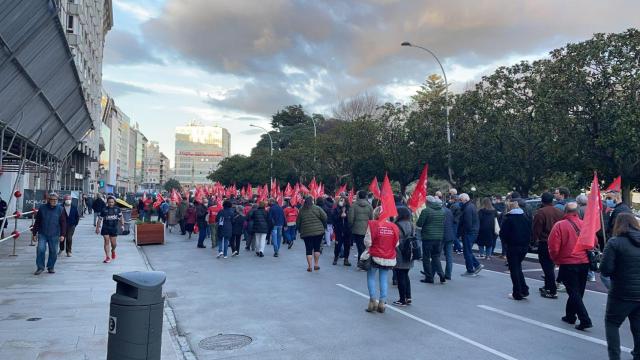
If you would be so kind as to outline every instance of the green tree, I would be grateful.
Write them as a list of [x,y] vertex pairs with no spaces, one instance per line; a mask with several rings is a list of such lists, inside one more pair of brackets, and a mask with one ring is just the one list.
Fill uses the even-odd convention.
[[283,127],[297,125],[312,121],[311,120],[310,116],[306,114],[304,110],[302,105],[289,105],[272,116],[271,124],[273,129],[279,129]]
[[173,178],[171,178],[167,180],[164,185],[164,189],[168,192],[170,192],[174,189],[175,189],[179,192],[183,191],[181,185],[179,181]]

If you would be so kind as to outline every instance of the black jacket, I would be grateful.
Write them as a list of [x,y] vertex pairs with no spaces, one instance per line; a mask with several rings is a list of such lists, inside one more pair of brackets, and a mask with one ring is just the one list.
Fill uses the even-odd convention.
[[[468,202],[462,205],[462,214],[460,218],[459,229],[459,233],[461,236],[469,234],[478,234],[479,230],[479,220],[477,211],[475,206],[470,200]],[[455,211],[454,214],[455,217]]]
[[610,296],[630,301],[640,301],[640,231],[633,230],[626,234],[609,239],[604,250],[604,254],[600,268],[602,275],[611,277],[611,289],[608,291]]
[[243,231],[244,223],[246,219],[243,215],[236,212],[234,215],[232,222],[233,227],[232,232],[233,235],[239,235],[243,234]]
[[268,233],[270,228],[269,218],[267,213],[264,208],[258,208],[250,211],[248,216],[250,223],[251,221],[251,226],[250,231],[253,233]]
[[511,213],[506,214],[500,230],[500,239],[508,246],[507,249],[512,248],[528,248],[532,232],[532,227],[531,222],[524,212],[522,211],[518,213],[509,212]]
[[620,203],[615,206],[615,207],[611,213],[609,219],[607,226],[607,232],[610,236],[612,234],[616,219],[619,214],[624,213],[632,213],[632,212],[629,206],[624,203]]
[[106,204],[103,199],[99,197],[93,201],[92,208],[94,212],[100,213],[106,206]]
[[[333,225],[334,232],[339,234],[346,235],[350,234],[350,229],[348,220],[349,206],[347,203],[344,207],[337,206],[330,215],[332,219],[330,223],[334,224]],[[341,216],[343,208],[346,215],[345,218]]]

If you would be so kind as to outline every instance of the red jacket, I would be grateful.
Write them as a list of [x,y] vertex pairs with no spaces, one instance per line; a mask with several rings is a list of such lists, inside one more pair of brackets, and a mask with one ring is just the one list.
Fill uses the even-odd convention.
[[209,214],[208,223],[211,224],[215,224],[217,215],[222,209],[223,208],[221,204],[219,204],[215,206],[209,206],[208,209],[208,216]]
[[396,247],[399,241],[399,237],[400,231],[395,224],[387,221],[380,221],[372,220],[368,222],[371,235],[371,246],[369,250],[370,255],[379,258],[392,260],[396,258]]
[[292,223],[296,223],[296,222],[298,215],[298,209],[294,207],[288,207],[284,209],[284,213],[286,221],[287,224]]
[[565,215],[563,219],[554,225],[549,235],[548,244],[549,253],[552,260],[558,265],[577,264],[585,264],[589,263],[586,251],[582,251],[574,252],[578,237],[578,234],[570,222],[573,222],[579,230],[581,229],[583,221],[579,217],[577,213],[571,214]]

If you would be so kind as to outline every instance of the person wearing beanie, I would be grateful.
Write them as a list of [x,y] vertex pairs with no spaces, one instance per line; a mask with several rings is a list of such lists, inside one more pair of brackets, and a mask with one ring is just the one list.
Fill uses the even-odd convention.
[[548,237],[554,225],[563,218],[564,214],[557,208],[553,206],[554,195],[548,192],[544,192],[541,197],[541,207],[536,213],[533,220],[533,240],[538,249],[538,260],[544,273],[545,279],[545,285],[539,289],[541,297],[553,299],[557,298],[557,289],[555,271],[555,265],[551,259],[549,254],[548,243]]

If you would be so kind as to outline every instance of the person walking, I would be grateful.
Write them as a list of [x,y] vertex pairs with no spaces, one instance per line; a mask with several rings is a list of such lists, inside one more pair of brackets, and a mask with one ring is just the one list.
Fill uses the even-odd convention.
[[54,192],[48,194],[48,202],[39,206],[32,229],[32,234],[34,241],[37,237],[36,258],[36,264],[37,268],[34,275],[39,275],[44,271],[45,267],[44,259],[48,246],[48,257],[46,267],[49,273],[54,274],[57,257],[58,242],[63,242],[66,231],[66,225],[67,217],[65,211],[58,204],[58,195]]
[[508,296],[514,300],[522,300],[529,296],[529,288],[526,283],[522,269],[522,265],[527,253],[532,230],[531,222],[520,207],[517,201],[511,200],[507,205],[507,213],[504,217],[500,232],[500,238],[507,246],[506,254],[509,267],[510,276],[512,281],[512,293]]
[[[366,311],[371,313],[376,311],[380,313],[384,313],[386,304],[388,285],[388,274],[389,270],[396,266],[396,249],[399,244],[400,235],[400,231],[396,225],[387,219],[379,219],[382,212],[382,207],[377,207],[373,214],[374,220],[368,222],[368,235],[364,240],[366,248],[371,259],[371,265],[367,272],[367,284],[369,295],[369,302]],[[376,272],[379,276],[378,282],[380,290],[379,295],[376,292]]]
[[[116,253],[118,228],[124,229],[124,219],[120,209],[115,206],[115,198],[111,196],[107,198],[107,205],[101,212],[95,229],[96,234],[100,234],[103,236],[104,244],[103,244],[105,255],[104,263],[110,263],[111,261],[116,259]],[[110,252],[111,258],[109,255]]]
[[[442,252],[445,258],[445,267],[444,271],[446,280],[451,280],[452,278],[453,259],[454,243],[457,236],[456,234],[457,232],[454,221],[454,216],[451,210],[446,207],[442,207],[445,213],[444,228],[444,235],[442,247]],[[432,269],[433,273],[435,273],[437,269]]]
[[235,211],[232,208],[232,204],[229,200],[225,200],[222,205],[223,205],[223,209],[216,216],[217,220],[219,241],[218,242],[218,258],[222,257],[227,258],[227,253],[229,245],[233,232],[233,219]]
[[472,247],[478,237],[479,225],[478,214],[475,205],[472,203],[468,194],[462,193],[459,198],[462,204],[461,207],[462,212],[459,227],[459,233],[463,239],[463,254],[467,271],[461,275],[466,276],[475,276],[485,267],[477,260],[472,251]]
[[207,210],[208,212],[207,220],[208,222],[208,229],[211,239],[212,244],[212,248],[216,247],[219,241],[217,216],[219,212],[223,211],[223,206],[215,200],[213,200]]
[[621,351],[619,330],[624,320],[628,318],[634,341],[634,348],[632,352],[633,359],[640,359],[640,224],[633,214],[627,213],[622,213],[617,216],[613,231],[613,237],[606,244],[600,270],[602,275],[611,278],[611,286],[608,293],[605,317],[605,326],[609,360],[620,360]]
[[274,250],[274,257],[279,257],[279,250],[282,242],[283,234],[283,228],[285,224],[285,217],[284,212],[281,206],[272,198],[270,201],[270,206],[268,214],[270,219],[270,221],[273,226],[271,233],[271,237]]
[[343,266],[351,266],[349,259],[351,244],[351,233],[349,225],[348,216],[350,206],[344,197],[340,197],[337,203],[337,207],[333,211],[331,215],[333,226],[333,230],[336,240],[334,250],[334,256],[333,265],[337,265],[341,252],[344,258]]
[[269,216],[265,209],[267,205],[266,201],[260,201],[257,208],[250,211],[248,218],[251,223],[251,231],[254,235],[256,244],[255,245],[256,256],[264,257],[264,252],[266,244],[266,237],[270,227],[269,222]]
[[167,213],[167,218],[166,227],[169,228],[170,233],[178,223],[178,208],[177,204],[173,201],[171,201],[169,207],[169,209]]
[[178,206],[176,215],[180,227],[180,231],[181,235],[185,235],[186,233],[185,222],[186,212],[189,205],[188,201],[187,201],[186,197],[182,197],[180,204]]
[[410,248],[406,242],[415,238],[415,229],[411,220],[411,211],[406,207],[397,207],[398,215],[396,224],[400,232],[399,244],[396,249],[396,264],[394,269],[396,270],[399,296],[399,300],[393,302],[394,305],[403,307],[411,304],[412,300],[411,293],[411,287],[409,275],[410,270],[413,266],[413,262],[410,255],[408,258],[403,255],[401,249],[406,248]]
[[427,198],[427,205],[422,211],[417,221],[416,226],[421,229],[422,248],[423,258],[422,256],[424,279],[419,280],[423,283],[434,283],[434,278],[436,272],[438,274],[441,284],[446,283],[445,273],[444,273],[440,259],[444,237],[444,229],[445,213],[442,207],[442,203],[439,199],[429,195]]
[[566,314],[561,320],[570,324],[575,324],[577,316],[581,323],[574,327],[579,330],[583,330],[593,327],[592,323],[583,301],[589,267],[589,260],[586,251],[575,251],[577,241],[582,225],[582,221],[578,215],[578,205],[574,202],[569,202],[565,204],[565,216],[553,226],[548,239],[548,245],[550,257],[554,263],[560,266],[559,274],[558,274],[565,286],[568,298],[565,310]]
[[92,209],[94,199],[93,196],[92,197],[90,193],[89,196],[86,197],[86,205],[87,211],[89,215],[93,214],[93,207]]
[[239,256],[240,246],[241,241],[244,231],[244,227],[246,219],[244,215],[244,207],[241,205],[237,205],[235,208],[235,212],[233,216],[232,223],[232,233],[231,242],[232,256]]
[[102,211],[106,205],[106,204],[103,198],[103,194],[96,193],[96,196],[93,202],[92,207],[94,214],[94,219],[93,224],[95,227],[97,223],[97,219]]
[[[461,205],[459,201],[459,197],[454,194],[449,195],[447,207],[452,212],[455,232],[454,244],[453,248],[456,254],[463,254],[463,248],[462,243],[458,234],[458,230],[462,213]],[[457,194],[456,189],[450,189],[453,190]]]
[[305,198],[303,207],[300,209],[296,225],[300,232],[301,237],[305,243],[306,257],[308,266],[306,271],[311,272],[312,260],[314,265],[313,269],[316,271],[320,270],[319,261],[321,243],[324,237],[325,229],[327,225],[327,215],[323,209],[313,203],[313,198],[309,196]]
[[533,223],[532,238],[538,249],[538,260],[544,273],[544,287],[539,289],[541,297],[555,299],[557,298],[557,289],[555,271],[555,265],[549,254],[548,241],[549,235],[554,225],[564,217],[563,213],[553,205],[554,195],[548,192],[541,194],[541,206],[534,216]]
[[628,205],[623,202],[621,194],[619,191],[610,191],[606,194],[607,198],[606,203],[607,208],[612,209],[610,213],[609,218],[607,224],[606,233],[611,237],[613,233],[614,224],[618,215],[624,213],[632,213],[631,209]]
[[360,190],[357,194],[357,199],[354,204],[350,208],[348,214],[348,221],[351,232],[352,243],[355,243],[358,251],[358,262],[365,249],[364,239],[368,226],[368,221],[373,220],[373,209],[371,205],[367,200],[367,192]]
[[288,249],[291,249],[293,245],[297,235],[296,221],[299,213],[298,209],[289,202],[288,201],[288,206],[284,210],[284,214],[286,222],[286,225],[284,229],[284,237],[285,241],[288,245]]
[[495,209],[490,198],[486,197],[481,200],[481,207],[478,212],[479,230],[477,241],[479,249],[479,259],[490,259],[493,254],[493,251],[495,247],[498,234],[496,234],[497,211]]
[[333,222],[333,216],[332,216],[335,205],[334,200],[330,196],[326,196],[328,197],[324,198],[321,206],[327,216],[327,226],[325,232],[324,245],[329,246],[331,245],[331,240],[334,235]]
[[[209,226],[207,221],[208,211],[208,202],[207,198],[203,197],[200,202],[196,202],[195,208],[196,214],[196,223],[198,227],[198,237],[197,248],[206,248],[204,241],[208,234],[208,230]],[[212,243],[212,249],[214,246]]]
[[185,212],[184,223],[185,221],[185,229],[188,234],[188,239],[191,239],[192,235],[193,231],[194,233],[195,225],[197,220],[197,216],[195,206],[192,202],[189,202],[188,206]]
[[66,256],[71,258],[72,254],[72,245],[73,237],[75,229],[79,222],[80,218],[78,208],[74,205],[72,205],[72,199],[70,195],[64,195],[63,200],[63,208],[66,214],[66,230],[64,234],[64,241],[61,241],[59,245],[59,251],[58,255],[61,255],[66,249]]

